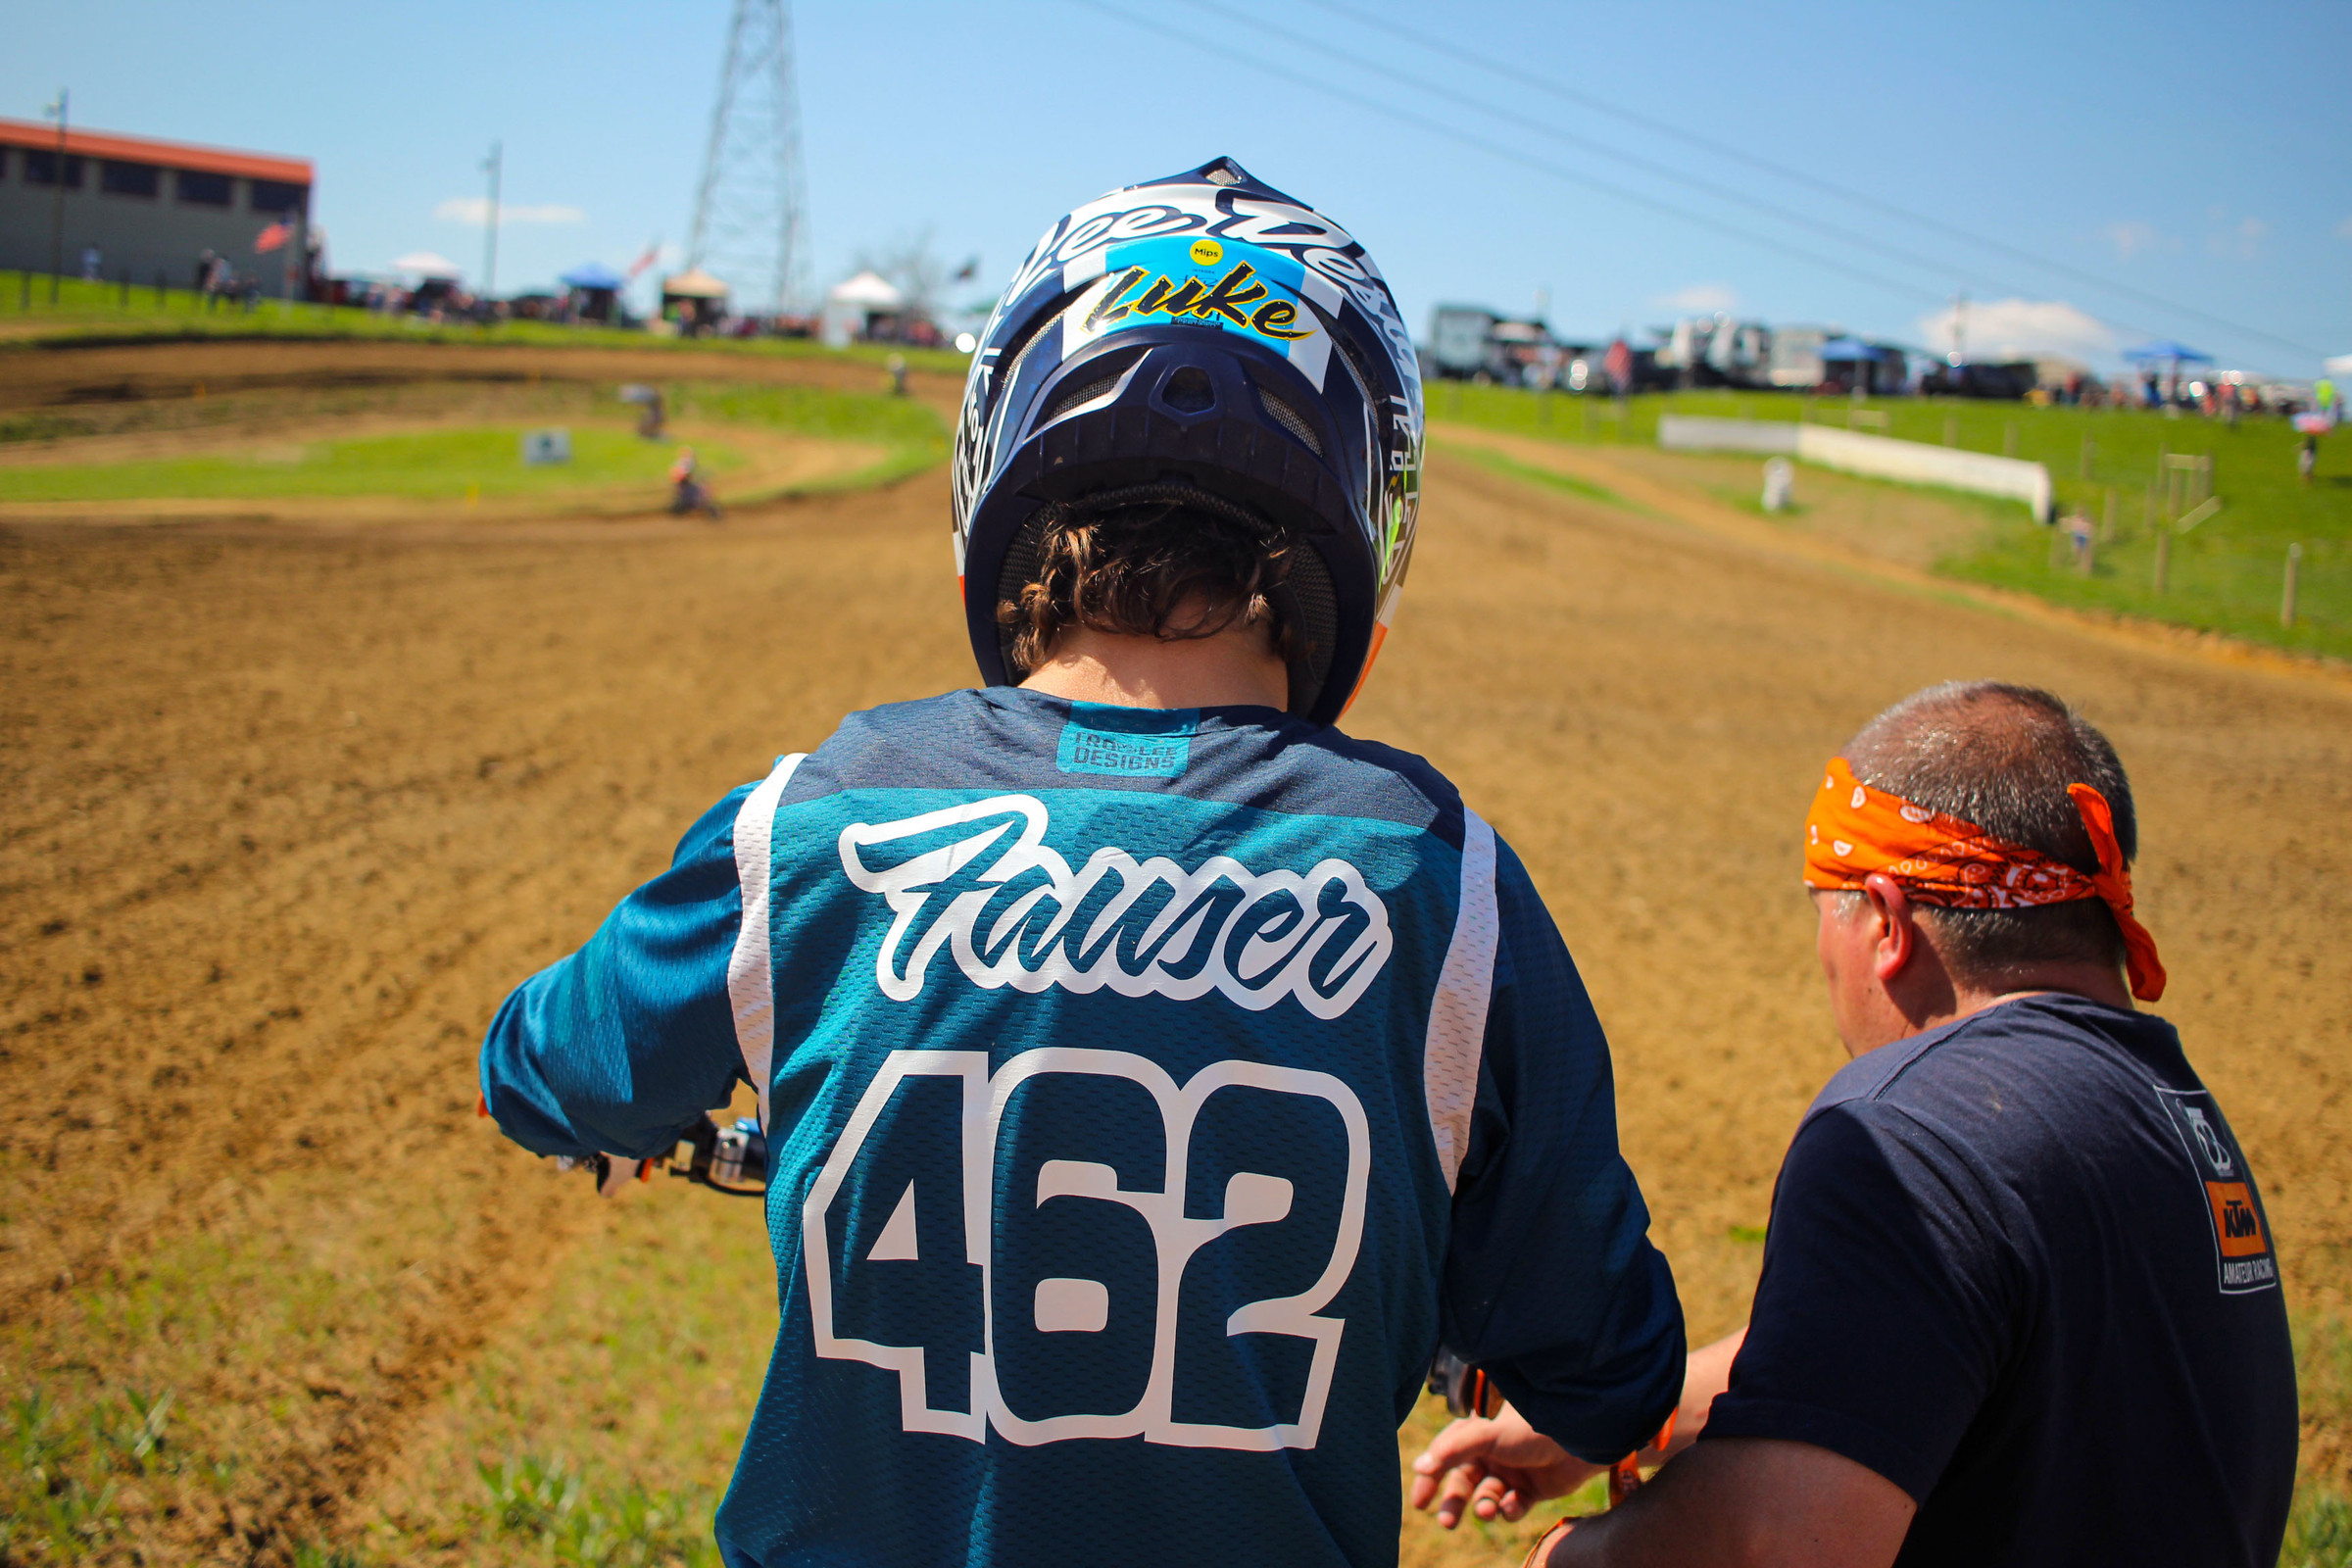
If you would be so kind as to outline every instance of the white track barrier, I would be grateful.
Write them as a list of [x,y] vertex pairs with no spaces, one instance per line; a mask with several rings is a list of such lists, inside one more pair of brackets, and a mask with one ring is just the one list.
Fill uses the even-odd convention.
[[1847,472],[1971,491],[2027,503],[2037,522],[2050,521],[2054,501],[2050,475],[2042,464],[1840,430],[1816,424],[1664,415],[1659,423],[1659,445],[1667,450],[1733,451],[1791,455],[1807,462]]

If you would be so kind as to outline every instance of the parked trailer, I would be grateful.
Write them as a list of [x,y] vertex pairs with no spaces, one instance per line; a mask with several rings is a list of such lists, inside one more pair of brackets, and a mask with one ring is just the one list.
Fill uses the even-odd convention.
[[1966,363],[1958,366],[1940,365],[1930,369],[1920,380],[1922,393],[1993,400],[2023,400],[2037,384],[2036,367],[2031,361],[2004,363]]
[[1437,307],[1433,314],[1428,359],[1438,376],[1466,380],[1482,374],[1493,376],[1494,370],[1493,329],[1499,318],[1495,313],[1479,307],[1453,305]]
[[1659,369],[1674,373],[1674,383],[1686,388],[1711,386],[1769,387],[1773,330],[1763,322],[1736,320],[1724,312],[1713,316],[1686,318],[1668,328],[1652,328],[1653,334],[1665,339],[1655,356]]

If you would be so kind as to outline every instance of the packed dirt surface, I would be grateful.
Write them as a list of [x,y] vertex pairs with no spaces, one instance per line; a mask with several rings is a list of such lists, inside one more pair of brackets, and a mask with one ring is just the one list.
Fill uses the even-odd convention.
[[[324,390],[450,380],[620,382],[701,378],[820,386],[829,390],[874,392],[888,384],[883,369],[842,356],[709,353],[628,346],[545,348],[501,344],[470,346],[373,340],[253,340],[0,349],[0,410],[100,406],[286,386]],[[907,377],[911,393],[953,414],[961,378],[915,368]]]
[[[945,545],[948,487],[937,471],[892,488],[732,513],[724,525],[375,533],[210,527],[0,526],[0,1376],[80,1412],[170,1388],[172,1464],[126,1469],[94,1552],[134,1561],[289,1562],[297,1546],[391,1517],[383,1488],[418,1486],[411,1445],[439,1432],[478,1357],[562,1302],[604,1220],[474,1115],[474,1045],[505,991],[580,941],[712,800],[828,734],[843,711],[970,680]],[[2142,822],[2141,905],[2174,978],[2164,1002],[2260,1170],[2299,1321],[2352,1305],[2352,693],[2341,681],[2201,658],[1853,571],[1758,533],[1699,526],[1663,491],[1645,513],[1544,491],[1441,455],[1400,623],[1348,727],[1431,757],[1520,852],[1567,936],[1615,1046],[1624,1139],[1702,1339],[1741,1320],[1779,1156],[1802,1107],[1843,1058],[1828,1026],[1797,872],[1797,827],[1821,761],[1875,710],[1929,681],[1988,675],[2054,687],[2108,730],[2133,772]],[[30,397],[12,361],[0,403],[57,406],[66,389],[399,371],[399,345],[194,345],[161,351],[84,350]],[[603,379],[682,373],[674,356],[543,355]],[[2340,1412],[2314,1411],[2306,1450],[2340,1478],[2350,1453]],[[1408,1562],[1467,1552],[1408,1522]],[[1073,1499],[1074,1539],[1117,1515],[1113,1499]],[[808,361],[819,372],[872,390],[872,368]],[[689,1399],[694,1385],[654,1383],[629,1397]],[[417,349],[447,378],[457,350]],[[479,351],[503,374],[524,351]]]

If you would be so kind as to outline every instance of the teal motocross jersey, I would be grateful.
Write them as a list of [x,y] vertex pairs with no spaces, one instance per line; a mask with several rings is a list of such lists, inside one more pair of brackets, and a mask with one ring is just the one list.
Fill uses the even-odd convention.
[[994,687],[853,714],[824,745],[728,796],[684,837],[671,869],[624,901],[584,947],[524,983],[499,1011],[481,1054],[484,1101],[508,1136],[541,1154],[657,1155],[745,1079],[758,1090],[770,1149],[767,1210],[782,1326],[716,1533],[731,1565],[1381,1565],[1396,1561],[1399,1501],[1396,1437],[1440,1340],[1484,1368],[1535,1425],[1589,1460],[1614,1460],[1653,1433],[1679,1395],[1685,1351],[1680,1304],[1617,1140],[1608,1047],[1559,936],[1515,857],[1424,760],[1260,709],[1128,710]]

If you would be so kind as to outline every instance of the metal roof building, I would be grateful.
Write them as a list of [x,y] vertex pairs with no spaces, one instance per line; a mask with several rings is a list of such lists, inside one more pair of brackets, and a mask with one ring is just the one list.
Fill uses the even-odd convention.
[[[225,258],[240,277],[257,278],[265,295],[279,296],[287,284],[290,259],[297,291],[302,286],[314,171],[311,161],[73,128],[61,139],[55,124],[0,118],[0,270],[49,272],[53,254],[66,276],[80,275],[86,251],[96,249],[100,276],[150,287],[162,275],[172,287],[193,287],[199,256],[208,249]],[[284,243],[265,253],[255,248],[265,229],[285,223]],[[52,241],[62,206],[62,245]]]

